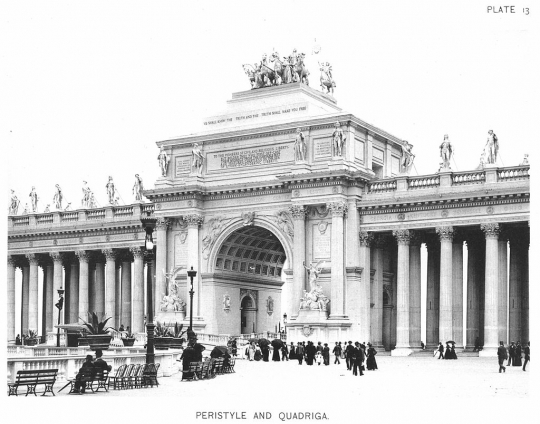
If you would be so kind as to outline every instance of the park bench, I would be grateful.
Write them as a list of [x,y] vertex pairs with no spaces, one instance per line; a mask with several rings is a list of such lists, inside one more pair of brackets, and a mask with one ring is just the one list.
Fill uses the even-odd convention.
[[9,396],[13,395],[18,396],[18,387],[23,386],[27,386],[27,392],[25,396],[32,393],[37,397],[36,388],[39,384],[45,386],[42,396],[45,396],[47,392],[52,393],[54,397],[53,386],[56,380],[58,369],[46,369],[44,370],[21,370],[17,372],[16,382],[12,383],[8,383],[9,392]]
[[202,378],[203,362],[190,362],[187,370],[183,370],[182,373],[182,381],[185,380],[195,381],[200,379]]
[[[100,388],[108,391],[108,378],[109,371],[100,369],[98,370],[92,368],[88,368],[83,370],[79,380],[85,383],[84,384],[81,389],[83,390],[90,389],[94,393],[98,392]],[[70,386],[70,390],[68,394],[76,393],[75,385],[77,380],[76,379],[69,380],[68,383]]]

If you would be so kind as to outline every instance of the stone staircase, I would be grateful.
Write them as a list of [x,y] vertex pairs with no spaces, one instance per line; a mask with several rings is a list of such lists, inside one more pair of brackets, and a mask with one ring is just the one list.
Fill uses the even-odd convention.
[[[419,357],[433,357],[434,351],[434,349],[425,349],[427,350],[422,350],[413,352],[410,356]],[[458,358],[463,357],[478,357],[479,355],[478,351],[474,352],[471,350],[456,350],[456,353]]]

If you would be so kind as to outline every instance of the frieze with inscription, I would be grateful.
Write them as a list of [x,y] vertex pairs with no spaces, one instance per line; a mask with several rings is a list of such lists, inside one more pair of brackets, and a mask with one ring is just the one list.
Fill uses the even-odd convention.
[[294,162],[294,153],[292,144],[275,145],[217,153],[207,153],[207,166],[208,172],[217,171],[233,168],[245,168],[257,166],[271,165],[281,163]]

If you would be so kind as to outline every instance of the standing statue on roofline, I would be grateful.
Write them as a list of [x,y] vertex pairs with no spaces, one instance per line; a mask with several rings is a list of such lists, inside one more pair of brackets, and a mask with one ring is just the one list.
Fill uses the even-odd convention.
[[166,177],[167,173],[168,165],[169,161],[169,157],[167,153],[161,145],[160,150],[158,157],[158,160],[162,176],[162,177]]
[[496,164],[499,148],[498,138],[492,130],[488,130],[488,136],[484,150],[483,155],[484,159],[484,163],[491,164]]
[[403,140],[402,153],[402,155],[400,163],[400,172],[404,174],[405,174],[409,172],[414,160],[415,156],[412,152],[413,145],[409,143],[405,140]]
[[39,199],[34,186],[33,186],[30,194],[29,195],[30,199],[31,197],[31,201],[32,213],[36,213],[37,212],[38,204],[37,206],[38,202]]
[[329,94],[333,96],[336,85],[332,75],[332,67],[328,62],[324,63],[319,63],[321,73],[320,78],[320,83],[322,92],[324,93],[326,88],[326,94]]
[[448,137],[448,135],[444,135],[444,139],[440,146],[440,155],[442,162],[442,169],[449,170],[451,169],[450,163],[453,153],[453,148],[451,143]]
[[62,210],[62,206],[63,196],[62,191],[58,183],[54,186],[56,187],[56,191],[54,197],[53,196],[53,201],[57,210]]
[[142,191],[144,190],[143,185],[142,178],[138,175],[140,174],[135,174],[135,179],[136,179],[133,187],[132,192],[135,196],[135,201],[138,202],[142,201],[142,196],[143,198]]
[[9,215],[17,215],[20,202],[13,189],[11,189],[11,198],[9,210]]
[[334,125],[335,129],[332,135],[332,157],[341,157],[343,152],[342,151],[343,146],[346,140],[346,136],[341,128],[341,124],[338,120]]
[[109,176],[109,178],[108,182],[106,186],[109,204],[114,205],[115,203],[115,193],[116,195],[115,187],[112,176]]

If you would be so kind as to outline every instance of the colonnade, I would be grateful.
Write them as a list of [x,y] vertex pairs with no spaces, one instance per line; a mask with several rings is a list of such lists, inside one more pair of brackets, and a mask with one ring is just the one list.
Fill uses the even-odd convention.
[[[476,229],[461,230],[451,226],[440,226],[435,228],[436,237],[431,233],[406,229],[391,232],[397,242],[396,323],[396,342],[393,354],[405,355],[420,347],[421,295],[420,271],[421,267],[420,242],[425,242],[427,247],[426,328],[427,348],[435,348],[439,342],[455,341],[457,348],[483,346],[482,355],[494,355],[500,341],[506,342],[515,341],[527,342],[529,335],[528,290],[528,261],[529,233],[528,228],[516,228],[504,231],[498,223],[480,224],[481,232]],[[464,341],[463,304],[463,242],[467,242],[466,317]],[[378,314],[374,314],[378,319],[372,321],[373,342],[377,345],[380,341],[378,335],[381,328]],[[509,272],[507,273],[507,242],[510,246]],[[375,281],[375,286],[379,285],[381,281]],[[374,293],[380,290],[377,286]]]
[[[104,315],[112,318],[107,322],[110,327],[117,328],[121,325],[130,326],[133,333],[144,332],[145,300],[145,267],[147,276],[153,280],[155,272],[155,261],[152,256],[147,256],[140,246],[120,249],[110,248],[99,250],[57,251],[46,253],[34,253],[8,256],[7,281],[8,340],[14,340],[17,333],[26,334],[30,328],[42,336],[53,331],[58,319],[58,310],[55,306],[59,298],[58,292],[61,288],[65,290],[63,310],[60,315],[60,324],[78,323],[80,318],[87,320],[89,312],[95,312],[100,318]],[[15,328],[16,318],[15,285],[17,267],[22,270],[21,328]],[[43,303],[39,309],[38,302],[38,287],[40,268],[42,272],[43,290]],[[39,321],[38,317],[40,308],[42,314],[42,326],[38,328]]]

